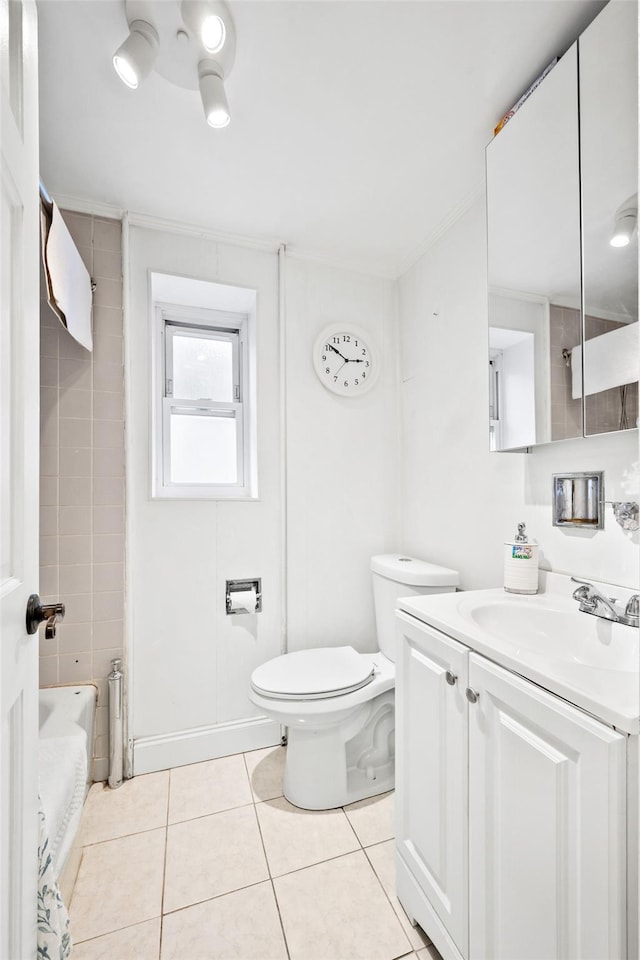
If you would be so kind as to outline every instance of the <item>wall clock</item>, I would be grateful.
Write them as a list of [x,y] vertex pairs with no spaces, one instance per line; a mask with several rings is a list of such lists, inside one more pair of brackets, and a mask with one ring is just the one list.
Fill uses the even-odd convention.
[[313,355],[314,368],[320,380],[327,389],[341,396],[358,396],[367,392],[373,385],[378,375],[378,362],[368,334],[349,324],[329,326],[323,330],[315,343]]

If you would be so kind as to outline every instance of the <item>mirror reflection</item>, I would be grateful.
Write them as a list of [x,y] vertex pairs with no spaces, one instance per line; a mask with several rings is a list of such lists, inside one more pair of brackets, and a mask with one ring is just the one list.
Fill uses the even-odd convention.
[[[581,178],[583,205],[585,434],[595,434],[637,427],[640,342],[638,336],[637,164],[638,101],[637,30],[632,3],[610,4],[579,39]],[[571,352],[572,396],[580,398],[583,392],[580,349]]]
[[487,183],[491,413],[491,449],[499,450],[516,449],[550,441],[582,435],[582,400],[572,398],[571,370],[564,353],[581,344],[580,301],[580,209],[578,148],[577,47],[575,43],[531,96],[487,148]]

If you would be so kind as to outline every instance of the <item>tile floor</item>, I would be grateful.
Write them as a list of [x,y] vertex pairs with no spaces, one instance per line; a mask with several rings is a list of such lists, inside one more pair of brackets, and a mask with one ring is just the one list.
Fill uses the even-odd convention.
[[394,893],[392,792],[333,811],[309,812],[291,806],[282,795],[283,748],[275,747],[138,777],[113,792],[96,783],[89,793],[81,824],[82,858],[70,905],[74,960],[396,960],[440,960],[439,954],[419,928],[412,928]]

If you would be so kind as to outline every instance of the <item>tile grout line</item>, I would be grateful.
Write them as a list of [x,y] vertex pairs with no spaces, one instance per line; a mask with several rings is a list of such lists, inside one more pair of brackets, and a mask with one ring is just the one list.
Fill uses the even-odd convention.
[[257,811],[257,805],[246,758],[246,753],[243,753],[243,758],[252,795],[253,801],[254,814],[258,829],[269,877],[269,879],[276,908],[286,952],[287,960],[291,960],[291,956],[276,891],[269,861],[259,818]]
[[168,835],[172,777],[172,771],[170,768],[167,789],[167,794],[165,826],[165,841],[163,863],[163,877],[160,906],[160,926],[158,946],[158,960],[160,960],[162,953],[162,947],[164,924],[164,899],[166,883],[167,871]]
[[[381,888],[401,926],[402,927],[401,919],[397,912],[391,897],[385,888],[367,852],[367,848],[363,848],[363,851],[372,870]],[[412,951],[408,955],[417,954],[417,949],[413,947],[404,929],[402,930],[409,943]],[[380,844],[370,844],[368,848],[373,847],[390,841],[381,841]],[[395,848],[395,837],[390,838],[394,843]],[[398,899],[398,905],[403,909],[402,905]],[[424,944],[423,947],[417,948],[422,949],[428,945]],[[406,956],[404,953],[401,957]],[[397,896],[394,897],[397,901]]]
[[343,806],[340,808],[344,815],[361,849],[364,850],[364,846],[359,836],[346,811],[345,806]]

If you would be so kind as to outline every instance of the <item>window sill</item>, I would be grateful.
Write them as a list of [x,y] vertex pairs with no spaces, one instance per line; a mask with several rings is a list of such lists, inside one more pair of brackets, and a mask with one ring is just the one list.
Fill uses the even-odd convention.
[[260,497],[249,492],[245,492],[234,489],[224,490],[214,490],[209,488],[201,489],[196,489],[189,487],[181,487],[177,486],[169,488],[164,487],[151,490],[150,500],[190,501],[197,500],[227,502],[231,501],[242,502],[259,501]]

